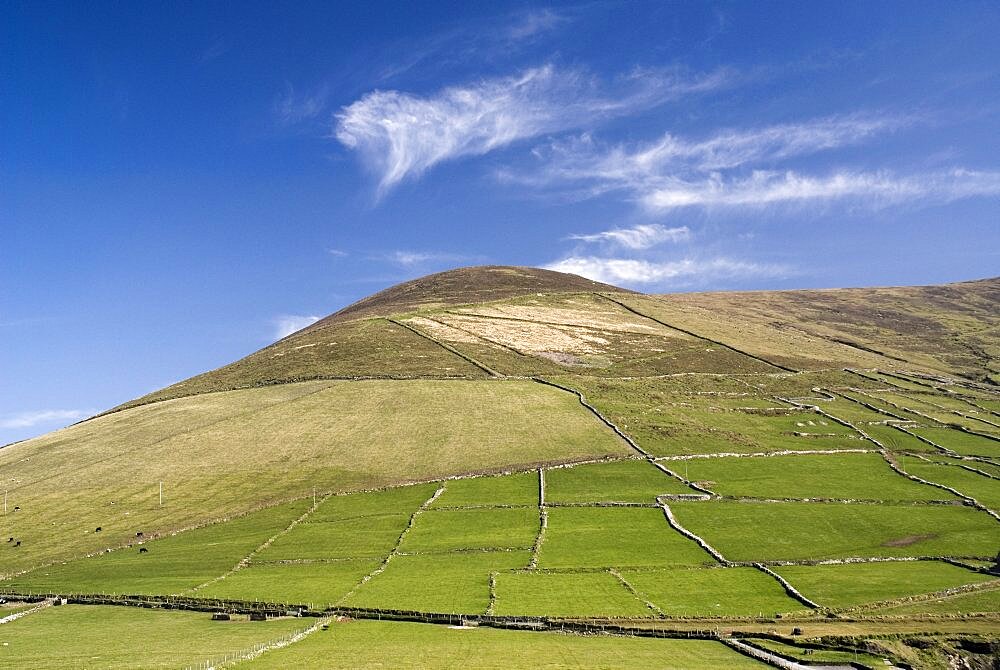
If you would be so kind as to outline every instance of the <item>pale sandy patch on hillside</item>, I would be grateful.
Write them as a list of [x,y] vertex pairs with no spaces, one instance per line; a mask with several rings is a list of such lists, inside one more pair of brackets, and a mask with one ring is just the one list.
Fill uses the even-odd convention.
[[[661,333],[666,329],[654,323],[638,319],[620,311],[611,309],[595,309],[588,305],[583,309],[521,305],[496,305],[456,310],[465,314],[492,317],[504,317],[568,325],[577,325],[613,331],[629,331],[654,334]],[[671,330],[670,335],[677,336],[675,332]]]
[[586,329],[578,328],[557,327],[545,324],[451,314],[439,317],[444,322],[475,334],[480,337],[515,349],[526,353],[557,352],[583,354],[597,354],[603,352],[610,341]]
[[403,322],[423,330],[433,338],[450,342],[469,343],[475,343],[479,341],[476,337],[454,327],[423,317],[413,317]]

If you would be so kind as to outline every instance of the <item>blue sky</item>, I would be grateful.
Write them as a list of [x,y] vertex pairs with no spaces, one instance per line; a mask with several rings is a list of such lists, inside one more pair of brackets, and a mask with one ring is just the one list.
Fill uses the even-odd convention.
[[40,433],[251,352],[279,336],[390,284],[451,266],[488,263],[547,266],[651,292],[934,283],[1000,275],[1000,5],[994,2],[486,3],[87,3],[3,2],[0,13],[0,444]]

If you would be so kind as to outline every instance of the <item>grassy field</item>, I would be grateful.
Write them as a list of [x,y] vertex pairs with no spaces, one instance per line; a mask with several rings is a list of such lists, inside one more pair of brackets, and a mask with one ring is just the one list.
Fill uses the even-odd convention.
[[[22,509],[0,518],[0,534],[23,540],[16,553],[0,546],[0,572],[22,568],[44,561],[77,555],[124,542],[138,530],[162,532],[252,508],[258,504],[310,494],[312,489],[345,491],[494,468],[629,452],[627,445],[589,413],[568,393],[528,381],[366,381],[362,382],[318,382],[199,396],[126,410],[0,450],[0,468],[19,483],[10,487],[9,504]],[[163,480],[166,496],[164,507],[158,506],[157,485]],[[105,530],[99,536],[90,532],[100,525]]]
[[666,662],[672,670],[759,669],[768,667],[735,652],[718,642],[568,635],[500,630],[487,628],[453,629],[443,626],[430,627],[419,624],[395,622],[351,621],[332,625],[329,630],[316,633],[297,644],[262,656],[244,666],[256,670],[271,668],[314,668],[371,670],[397,666],[400,658],[407,658],[409,667],[432,667],[444,670],[465,670],[471,667],[486,670],[515,668],[556,670],[563,668],[593,669],[623,667],[662,667]]
[[539,491],[539,481],[537,472],[528,472],[504,476],[480,477],[449,481],[445,485],[445,492],[433,502],[430,508],[472,506],[515,505],[537,506]]
[[493,509],[452,509],[427,511],[418,516],[413,527],[404,540],[400,548],[404,552],[429,552],[465,549],[500,548],[510,549],[515,548],[530,549],[538,532],[539,514],[536,508],[497,508]]
[[715,561],[696,544],[669,527],[662,512],[656,509],[614,508],[553,508],[548,511],[548,525],[540,551],[538,565],[545,568],[654,566],[711,564]]
[[693,503],[683,502],[671,503],[670,507],[682,525],[705,539],[730,560],[778,560],[945,555],[954,556],[993,556],[1000,541],[1000,525],[983,512],[964,506],[913,506],[825,503],[751,503],[714,501]]
[[656,605],[665,614],[671,616],[772,616],[776,613],[806,610],[805,606],[787,595],[775,579],[755,568],[730,568],[657,570],[622,571],[622,576],[642,597]]
[[955,500],[956,496],[940,489],[914,482],[892,471],[881,455],[849,453],[825,455],[795,455],[753,458],[728,458],[694,459],[685,462],[683,471],[691,479],[709,487],[712,491],[721,495],[773,498],[829,498],[898,501]]
[[808,598],[826,607],[843,608],[941,590],[963,585],[989,581],[995,578],[939,561],[915,561],[911,562],[886,562],[832,565],[802,566],[783,566],[773,568]]
[[464,552],[445,554],[395,556],[384,571],[359,588],[356,593],[344,600],[342,604],[355,606],[406,609],[450,613],[484,613],[489,603],[489,574],[494,572],[526,567],[530,559],[528,552]]
[[995,613],[1000,612],[1000,589],[992,589],[976,592],[949,596],[881,608],[872,612],[876,614],[896,615],[949,614]]
[[786,644],[768,639],[758,638],[750,640],[755,645],[787,657],[793,658],[808,664],[816,664],[823,663],[832,665],[839,664],[861,663],[871,667],[877,667],[884,666],[885,657],[873,655],[862,652],[841,651],[825,649],[817,649]]
[[888,449],[894,451],[902,451],[922,453],[942,453],[938,449],[903,431],[887,425],[873,425],[864,425],[863,430],[870,436]]
[[932,463],[913,457],[902,456],[898,459],[901,467],[909,473],[923,479],[952,487],[965,495],[973,497],[982,504],[995,511],[1000,511],[1000,481],[966,470],[955,465],[947,465]]
[[388,554],[409,521],[409,514],[362,517],[339,521],[310,522],[300,523],[288,533],[280,537],[255,558],[263,561],[272,561],[306,559],[334,559],[376,557],[381,558]]
[[971,455],[995,458],[1000,457],[1000,441],[990,439],[949,428],[921,426],[909,430],[914,433],[944,447],[963,455]]
[[137,546],[37,569],[12,580],[0,581],[0,587],[34,592],[148,594],[170,594],[182,592],[225,573],[269,538],[285,528],[308,508],[307,502],[298,502],[272,508],[234,520],[146,542],[143,546],[149,553],[140,554]]
[[822,376],[792,376],[758,376],[752,380],[763,389],[749,388],[741,379],[734,377],[682,377],[614,380],[608,379],[559,377],[560,382],[581,390],[598,409],[626,431],[646,450],[658,456],[712,453],[752,453],[785,450],[817,450],[873,447],[850,429],[817,414],[801,410],[784,409],[769,413],[759,413],[737,409],[761,404],[773,408],[777,401],[765,395],[772,385],[775,392],[790,395],[810,394],[810,383],[825,381]]
[[521,572],[499,574],[496,579],[497,602],[495,610],[497,614],[540,616],[588,617],[643,617],[655,614],[645,604],[628,591],[619,579],[608,572],[572,573]]
[[0,627],[0,669],[42,668],[76,670],[80,668],[181,668],[225,655],[248,650],[256,644],[270,642],[308,627],[309,623],[301,619],[280,619],[263,622],[234,621],[224,622],[210,621],[210,614],[117,607],[67,605],[44,610]]
[[547,470],[545,474],[546,486],[546,502],[557,503],[590,502],[628,502],[653,503],[658,495],[670,493],[679,494],[696,494],[697,492],[644,460],[627,460],[611,463],[595,463]]
[[438,488],[438,484],[431,483],[397,487],[381,491],[332,496],[320,505],[309,517],[309,522],[341,521],[365,517],[401,514],[410,515],[429,499]]
[[364,576],[370,573],[379,565],[379,561],[368,559],[355,559],[330,562],[271,564],[255,563],[197,592],[201,597],[294,604],[303,604],[318,608],[332,606],[354,588]]

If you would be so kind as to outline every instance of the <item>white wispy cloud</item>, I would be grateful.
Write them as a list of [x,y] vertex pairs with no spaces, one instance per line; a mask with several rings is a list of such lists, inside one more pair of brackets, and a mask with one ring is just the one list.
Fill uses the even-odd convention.
[[726,85],[730,77],[725,70],[692,77],[678,70],[635,71],[610,86],[579,70],[563,70],[547,64],[512,76],[483,80],[464,86],[449,87],[426,97],[393,90],[374,91],[342,109],[336,116],[334,135],[344,145],[358,152],[366,164],[379,176],[379,195],[384,193],[407,177],[417,176],[438,163],[463,156],[480,155],[529,137],[577,128],[607,118],[630,114],[679,96],[706,91]]
[[273,339],[278,340],[282,339],[318,321],[321,317],[313,315],[282,315],[274,319],[274,328]]
[[506,37],[510,40],[517,41],[531,39],[539,35],[550,31],[569,22],[570,18],[566,14],[557,12],[549,8],[527,10],[512,17],[511,23],[506,30]]
[[93,414],[93,410],[59,409],[42,410],[25,412],[8,415],[0,420],[0,428],[7,429],[29,428],[34,426],[59,422],[67,423],[77,421]]
[[547,269],[575,274],[606,283],[630,285],[705,282],[722,279],[760,277],[779,277],[791,274],[791,269],[782,265],[764,264],[721,257],[706,259],[689,258],[669,261],[657,261],[638,259],[589,256],[571,256],[547,265]]
[[286,83],[285,88],[275,101],[273,107],[274,114],[280,124],[288,126],[315,119],[325,112],[330,91],[324,85],[308,92],[298,92],[291,83]]
[[1000,193],[1000,173],[959,169],[901,175],[895,172],[842,169],[815,176],[794,170],[779,170],[771,167],[781,161],[857,144],[916,123],[913,118],[852,115],[740,131],[727,129],[703,140],[689,141],[667,133],[653,143],[633,145],[602,145],[588,134],[535,149],[542,166],[535,172],[504,172],[499,175],[503,180],[546,188],[568,189],[578,197],[592,197],[617,190],[654,211],[696,206],[707,207],[761,206],[798,201],[849,198],[862,199],[875,205],[911,201],[944,201]]
[[642,224],[627,228],[619,228],[592,234],[578,234],[570,235],[569,239],[577,240],[589,243],[605,242],[633,250],[645,250],[664,243],[671,242],[675,243],[689,240],[691,236],[690,229],[686,226],[669,228],[659,224]]
[[899,176],[889,172],[863,172],[841,171],[822,176],[808,176],[796,172],[756,171],[746,178],[726,178],[716,173],[700,181],[671,180],[642,194],[641,201],[650,209],[663,210],[694,206],[762,206],[772,204],[850,198],[860,198],[873,205],[889,205],[898,203],[927,201],[946,202],[972,197],[1000,195],[1000,173],[955,169],[946,171]]

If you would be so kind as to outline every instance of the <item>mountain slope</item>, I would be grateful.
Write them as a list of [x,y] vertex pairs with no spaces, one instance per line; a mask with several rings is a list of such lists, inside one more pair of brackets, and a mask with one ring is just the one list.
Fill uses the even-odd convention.
[[[18,551],[3,557],[4,570],[14,570],[123,543],[138,530],[168,532],[319,492],[345,492],[472,473],[524,469],[585,459],[636,457],[639,453],[568,391],[531,380],[541,376],[587,395],[601,411],[657,455],[807,449],[830,442],[835,431],[796,430],[792,421],[755,425],[716,397],[771,408],[782,397],[809,396],[813,387],[877,390],[884,380],[840,372],[846,366],[909,371],[985,378],[990,368],[976,372],[974,360],[953,353],[970,343],[991,355],[996,349],[996,281],[912,289],[648,296],[549,271],[489,266],[441,273],[379,293],[241,360],[144,397],[76,426],[0,449],[0,470],[9,488],[9,505],[22,508],[0,520],[0,533],[24,540]],[[929,431],[956,419],[979,431],[993,431],[987,392],[945,410],[977,414],[979,419],[936,414]],[[904,324],[938,324],[931,338],[893,336]],[[924,400],[915,418],[941,411],[943,399]],[[159,506],[158,485],[163,481],[167,503]],[[964,448],[979,456],[984,448],[977,444]]]

